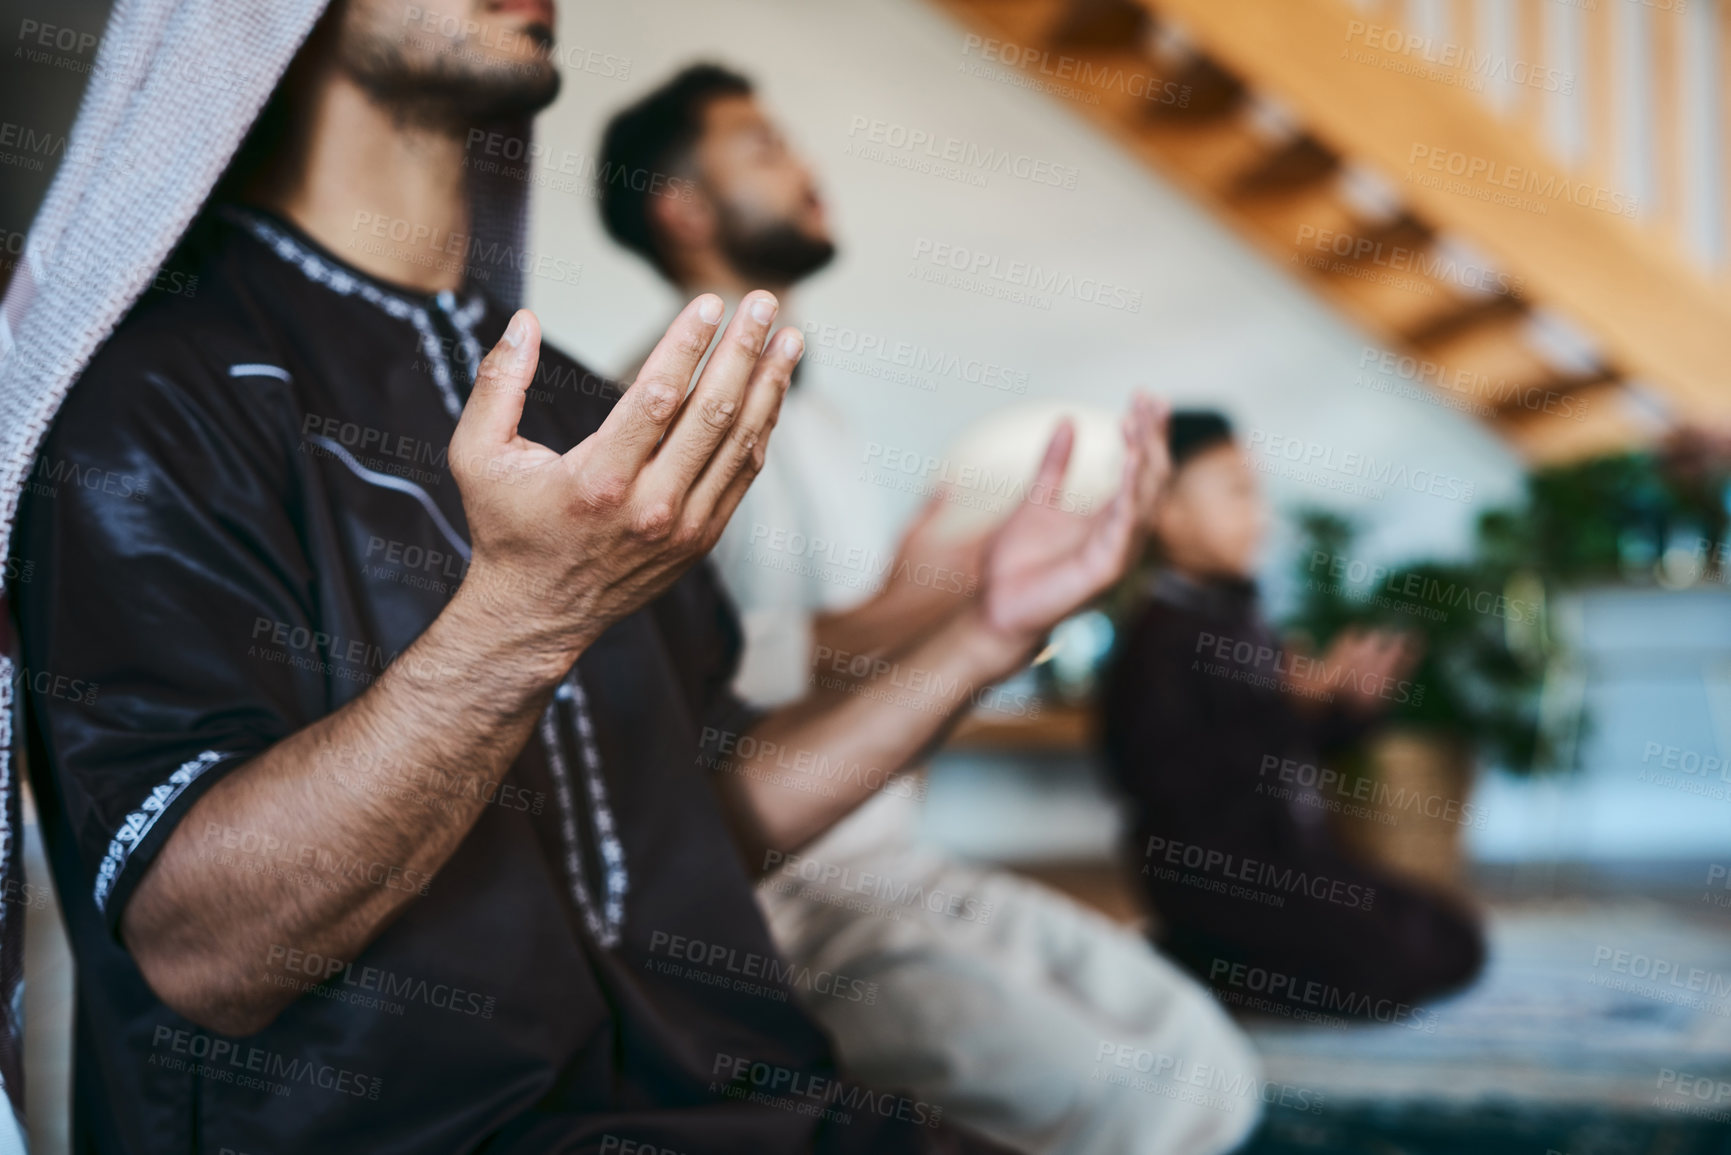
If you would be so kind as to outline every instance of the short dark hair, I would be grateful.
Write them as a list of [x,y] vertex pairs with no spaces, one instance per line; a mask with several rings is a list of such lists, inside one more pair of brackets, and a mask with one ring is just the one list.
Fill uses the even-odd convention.
[[1217,410],[1175,410],[1170,416],[1168,426],[1168,449],[1173,468],[1177,469],[1207,450],[1233,442],[1235,436],[1229,419]]
[[704,113],[709,103],[719,98],[753,95],[753,85],[747,78],[718,64],[700,63],[686,67],[667,82],[611,118],[603,136],[599,170],[602,176],[601,215],[606,231],[615,241],[646,259],[666,276],[671,277],[648,211],[654,181],[621,178],[620,174],[674,174],[685,167],[702,133]]

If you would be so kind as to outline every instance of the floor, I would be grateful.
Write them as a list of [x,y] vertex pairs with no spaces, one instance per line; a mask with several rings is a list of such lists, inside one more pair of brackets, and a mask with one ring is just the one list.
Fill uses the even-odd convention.
[[1558,1111],[1535,1108],[1436,1109],[1394,1105],[1336,1108],[1323,1117],[1275,1111],[1239,1155],[1731,1155],[1731,1130],[1721,1124],[1685,1117],[1640,1116],[1589,1109]]
[[1432,1006],[1420,1029],[1396,1025],[1336,1028],[1257,1023],[1252,1031],[1271,1079],[1308,1086],[1336,1103],[1394,1101],[1481,1110],[1498,1106],[1677,1114],[1731,1122],[1731,933],[1660,902],[1572,900],[1567,902],[1493,907],[1489,918],[1490,957],[1484,975],[1468,992]]
[[[1486,972],[1470,991],[1435,1005],[1420,1031],[1401,1026],[1299,1026],[1283,1020],[1244,1020],[1265,1060],[1271,1085],[1301,1088],[1326,1105],[1319,1114],[1272,1108],[1248,1151],[1257,1155],[1320,1152],[1408,1155],[1520,1152],[1529,1155],[1731,1155],[1731,890],[1710,857],[1684,856],[1658,859],[1563,860],[1532,856],[1478,864],[1468,886],[1486,908],[1491,950]],[[931,778],[926,833],[957,853],[1028,874],[1129,926],[1150,925],[1133,877],[1100,852],[1118,840],[1123,820],[1087,758],[968,756],[941,756]]]
[[[1482,872],[1474,888],[1486,900],[1491,951],[1484,976],[1470,991],[1427,1007],[1420,1028],[1392,1025],[1301,1026],[1266,1018],[1241,1020],[1264,1057],[1271,1107],[1246,1155],[1324,1152],[1346,1155],[1731,1155],[1731,923],[1714,893],[1682,884],[1676,869],[1617,872],[1579,868]],[[1109,862],[1035,863],[1018,869],[1128,924],[1144,917],[1129,876]],[[1281,1110],[1280,1090],[1291,1100],[1322,1104],[1317,1111]]]
[[[1328,1152],[1356,1155],[1437,1155],[1480,1152],[1537,1155],[1731,1155],[1731,908],[1731,890],[1707,886],[1708,865],[1671,862],[1641,865],[1518,863],[1476,869],[1471,887],[1487,904],[1492,950],[1485,977],[1468,992],[1436,1005],[1424,1031],[1400,1026],[1305,1027],[1269,1020],[1244,1022],[1265,1058],[1270,1085],[1301,1088],[1324,1108],[1302,1113],[1274,1107],[1247,1151],[1257,1155]],[[65,1151],[64,1109],[53,1107],[70,1070],[65,1018],[70,1002],[70,968],[63,941],[41,920],[54,912],[31,912],[27,1044],[35,1152]],[[1128,925],[1146,926],[1147,916],[1131,874],[1098,855],[1064,854],[1109,817],[1087,796],[1046,813],[1046,854],[1013,866]],[[933,782],[931,810],[941,819],[954,781]],[[34,877],[46,877],[32,823],[26,837]]]

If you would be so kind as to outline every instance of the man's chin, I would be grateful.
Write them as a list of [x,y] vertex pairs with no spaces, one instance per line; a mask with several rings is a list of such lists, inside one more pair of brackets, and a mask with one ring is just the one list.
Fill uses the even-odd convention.
[[463,110],[466,119],[473,121],[492,121],[532,116],[546,108],[556,99],[562,84],[562,77],[558,69],[548,62],[539,60],[532,69],[526,64],[508,77],[510,82],[491,87],[484,85],[477,88]]
[[527,117],[547,107],[558,95],[562,78],[550,55],[538,51],[517,56],[494,54],[479,60],[442,55],[431,61],[412,61],[393,46],[382,45],[345,55],[346,71],[374,102],[408,122],[456,132],[469,126]]
[[553,43],[553,31],[543,23],[535,22],[516,30],[520,37],[515,44],[534,46],[527,51],[493,54],[487,60],[447,73],[446,80],[451,86],[452,106],[464,120],[485,122],[533,115],[551,104],[561,89],[562,77],[550,50]]
[[563,80],[558,70],[549,64],[525,62],[521,65],[499,64],[487,70],[444,77],[440,83],[378,94],[410,119],[458,131],[472,126],[529,118],[555,101]]

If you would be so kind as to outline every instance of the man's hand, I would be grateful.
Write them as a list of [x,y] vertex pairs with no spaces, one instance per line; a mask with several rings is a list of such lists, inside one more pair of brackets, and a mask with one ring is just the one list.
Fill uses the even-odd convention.
[[689,398],[685,391],[716,330],[720,299],[702,296],[683,312],[600,430],[565,455],[522,438],[517,427],[538,358],[539,330],[533,315],[522,311],[484,362],[448,457],[461,490],[474,547],[471,569],[450,604],[363,695],[229,772],[196,801],[147,869],[122,916],[121,933],[148,984],[166,1004],[201,1026],[227,1034],[246,1035],[266,1026],[297,994],[259,971],[272,945],[288,943],[328,958],[353,959],[412,901],[413,891],[374,886],[359,874],[309,889],[295,871],[227,870],[208,860],[199,831],[243,831],[270,846],[324,848],[337,859],[389,863],[409,877],[434,877],[479,818],[488,791],[463,791],[451,805],[428,809],[355,805],[357,787],[377,796],[429,775],[473,783],[497,782],[508,772],[550,697],[589,639],[648,601],[710,547],[757,471],[801,342],[797,332],[780,334],[764,353],[775,300],[763,293],[749,295]]
[[[883,783],[883,774],[902,771],[940,740],[948,725],[977,700],[978,690],[1008,675],[1026,661],[1051,628],[1117,582],[1130,565],[1168,473],[1163,407],[1138,395],[1123,425],[1126,450],[1121,489],[1104,509],[1089,515],[1064,511],[1060,491],[1075,435],[1067,422],[1054,435],[1027,500],[986,540],[980,592],[962,611],[873,659],[859,679],[821,679],[811,696],[766,716],[751,732],[755,754],[736,758],[718,781],[749,865],[762,870],[766,852],[792,850],[821,834]],[[783,785],[782,757],[818,753],[831,764],[868,767],[872,770],[827,793]]]
[[977,531],[958,536],[943,529],[942,522],[949,500],[948,490],[942,490],[931,498],[902,534],[883,594],[914,607],[933,600],[947,602],[953,608],[974,592],[990,531]]
[[1306,663],[1304,676],[1290,675],[1288,681],[1305,691],[1298,700],[1326,703],[1338,692],[1348,710],[1363,716],[1375,715],[1386,709],[1391,700],[1380,692],[1390,683],[1398,682],[1410,674],[1422,655],[1423,646],[1419,639],[1407,632],[1353,628],[1335,638],[1321,662]]
[[686,389],[714,337],[724,306],[714,294],[697,298],[681,312],[600,429],[564,455],[524,438],[517,429],[538,361],[540,330],[534,314],[521,309],[483,363],[453,439],[449,457],[472,533],[474,555],[464,589],[498,609],[534,622],[550,653],[572,657],[614,622],[647,604],[712,547],[764,460],[765,446],[804,342],[796,329],[785,329],[765,346],[778,306],[772,294],[756,291],[745,298],[689,397]]
[[1132,564],[1171,468],[1166,446],[1167,406],[1138,393],[1122,423],[1125,451],[1121,487],[1108,505],[1090,515],[1066,511],[1062,485],[1076,435],[1068,420],[1055,431],[1027,498],[989,540],[985,552],[980,612],[981,624],[1004,644],[1006,673],[1035,648],[1054,626],[1114,585]]
[[899,650],[938,627],[969,605],[977,590],[983,549],[990,534],[976,532],[963,537],[948,536],[939,528],[948,495],[941,493],[931,499],[902,536],[883,588],[867,602],[847,610],[819,615],[813,623],[814,653],[880,654]]

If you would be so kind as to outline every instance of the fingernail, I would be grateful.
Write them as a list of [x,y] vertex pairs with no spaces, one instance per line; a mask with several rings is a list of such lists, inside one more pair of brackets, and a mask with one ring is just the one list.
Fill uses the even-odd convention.
[[780,339],[784,356],[792,358],[797,358],[802,354],[804,345],[803,336],[798,330],[788,329]]
[[756,299],[751,306],[751,316],[759,323],[767,324],[772,321],[778,311],[778,302],[771,296],[765,295]]
[[724,304],[718,296],[708,295],[700,301],[698,313],[702,321],[708,324],[714,324],[719,321],[724,311]]
[[503,335],[502,341],[508,348],[515,350],[522,345],[527,336],[528,328],[526,314],[521,310],[514,314]]

